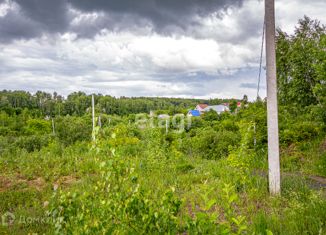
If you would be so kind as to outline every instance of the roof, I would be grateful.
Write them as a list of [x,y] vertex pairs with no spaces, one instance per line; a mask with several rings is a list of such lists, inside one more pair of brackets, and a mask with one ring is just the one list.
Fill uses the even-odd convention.
[[157,116],[159,117],[157,118],[162,119],[167,119],[171,117],[167,114],[161,114]]
[[214,106],[209,106],[204,109],[205,113],[207,111],[213,110],[219,113],[221,112],[228,111],[229,109],[227,106],[223,105],[212,105]]
[[190,114],[193,116],[200,116],[200,112],[197,110],[191,110],[187,113]]
[[198,104],[198,106],[202,109],[204,109],[209,106],[206,104]]

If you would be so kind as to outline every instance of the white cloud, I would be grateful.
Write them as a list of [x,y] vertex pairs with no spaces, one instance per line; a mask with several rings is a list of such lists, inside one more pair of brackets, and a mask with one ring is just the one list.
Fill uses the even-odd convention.
[[[183,34],[165,35],[152,32],[147,25],[137,31],[113,31],[103,30],[93,38],[78,38],[77,33],[68,33],[58,34],[54,36],[44,35],[40,38],[15,41],[9,44],[0,46],[0,87],[7,89],[18,89],[56,91],[66,94],[78,90],[89,92],[100,92],[117,96],[140,96],[213,97],[235,97],[240,98],[245,94],[253,98],[257,95],[253,85],[245,86],[240,84],[257,84],[258,63],[260,52],[262,21],[263,17],[263,2],[255,1],[246,1],[241,8],[232,8],[225,12],[222,19],[213,14],[202,19],[202,25],[192,27],[192,32],[188,31]],[[299,18],[306,14],[313,18],[318,18],[325,23],[325,16],[322,9],[326,9],[326,2],[318,1],[311,1],[307,3],[302,0],[291,0],[289,1],[277,1],[276,9],[277,17],[277,24],[290,33]],[[89,25],[104,16],[97,12],[85,14],[71,9],[72,18],[71,25],[75,27],[81,27],[84,23]],[[0,5],[0,16],[6,14],[9,5],[5,3]],[[261,96],[265,95],[264,82],[263,80]]]
[[10,10],[12,6],[10,5],[8,0],[7,0],[5,1],[3,2],[5,3],[1,3],[0,6],[0,17],[3,17],[7,15],[7,14]]
[[326,1],[312,0],[308,1],[300,0],[288,0],[286,1],[276,1],[276,24],[283,30],[289,33],[293,33],[294,27],[297,23],[299,19],[306,15],[313,19],[319,19],[322,23],[326,24],[326,16],[325,12],[326,6]]

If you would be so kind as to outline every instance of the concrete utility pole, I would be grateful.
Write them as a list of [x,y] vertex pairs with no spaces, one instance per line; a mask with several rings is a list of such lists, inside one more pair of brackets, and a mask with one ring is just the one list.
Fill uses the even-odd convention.
[[274,0],[265,0],[265,11],[266,33],[266,49],[267,79],[267,114],[268,136],[268,153],[269,175],[269,190],[272,195],[276,195],[280,194],[280,171],[279,148],[278,116],[277,93],[276,66],[275,38],[275,9]]

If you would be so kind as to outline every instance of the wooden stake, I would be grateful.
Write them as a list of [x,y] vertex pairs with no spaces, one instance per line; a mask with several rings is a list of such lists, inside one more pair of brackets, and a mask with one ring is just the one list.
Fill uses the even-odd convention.
[[101,129],[102,126],[101,119],[101,115],[99,115],[98,120],[98,124]]
[[256,135],[256,121],[254,124],[254,146],[256,149],[256,142],[257,144]]
[[95,135],[95,106],[94,95],[92,95],[92,138],[94,142],[96,138]]
[[53,135],[55,135],[55,130],[54,119],[52,117],[52,123]]

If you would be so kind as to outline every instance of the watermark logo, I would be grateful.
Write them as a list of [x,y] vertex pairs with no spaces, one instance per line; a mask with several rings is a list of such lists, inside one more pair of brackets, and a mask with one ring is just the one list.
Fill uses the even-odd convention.
[[50,217],[46,216],[34,217],[26,216],[22,216],[16,217],[13,213],[9,212],[5,212],[1,217],[1,225],[5,227],[12,226],[10,225],[18,224],[28,226],[32,224],[49,224],[52,222]]
[[2,226],[8,226],[13,224],[15,220],[16,219],[14,214],[10,212],[7,212],[1,216],[1,222]]
[[173,131],[171,132],[178,133],[182,133],[186,128],[190,129],[192,120],[190,116],[186,116],[183,114],[176,114],[172,116],[166,115],[167,114],[157,116],[153,115],[148,116],[147,114],[137,114],[135,118],[135,124],[139,127],[137,128],[144,129],[149,127],[152,128],[159,128],[166,129],[166,132]]

